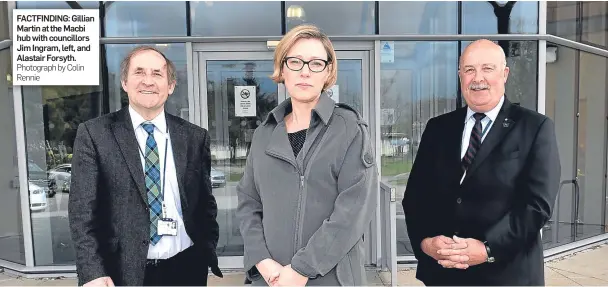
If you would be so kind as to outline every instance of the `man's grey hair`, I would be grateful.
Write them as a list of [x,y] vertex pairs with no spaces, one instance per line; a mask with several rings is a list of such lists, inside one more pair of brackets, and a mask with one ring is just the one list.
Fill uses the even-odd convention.
[[122,61],[120,67],[121,82],[126,82],[127,80],[128,73],[130,66],[130,62],[131,58],[140,52],[147,51],[154,51],[161,55],[165,59],[168,79],[169,84],[173,83],[177,83],[177,79],[176,70],[174,63],[170,60],[158,49],[152,46],[142,45],[144,46],[139,46],[132,49]]

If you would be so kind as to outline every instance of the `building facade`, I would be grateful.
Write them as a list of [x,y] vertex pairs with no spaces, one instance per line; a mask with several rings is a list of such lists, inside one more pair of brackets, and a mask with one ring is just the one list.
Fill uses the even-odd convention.
[[[391,196],[384,196],[382,186],[394,187],[395,213],[384,212],[382,199],[368,233],[368,264],[379,266],[390,257],[404,263],[414,260],[400,203],[422,132],[428,119],[464,106],[457,75],[459,54],[473,39],[486,38],[497,41],[505,51],[511,71],[506,90],[509,100],[549,116],[555,121],[562,167],[562,183],[553,218],[542,230],[546,256],[606,240],[606,198],[607,150],[608,4],[604,2],[520,2],[508,1],[468,2],[289,2],[222,2],[204,1],[182,2],[126,2],[19,1],[0,3],[0,124],[5,136],[0,138],[0,265],[21,272],[74,272],[75,254],[68,227],[67,209],[69,196],[72,149],[78,123],[124,108],[128,99],[120,84],[119,66],[123,56],[137,44],[155,45],[176,63],[179,84],[165,106],[168,112],[208,129],[212,140],[212,180],[219,210],[220,237],[217,251],[223,269],[242,269],[243,244],[235,214],[237,204],[235,187],[242,174],[252,133],[274,107],[289,96],[284,87],[271,81],[273,48],[286,31],[300,23],[314,23],[329,35],[336,48],[339,68],[337,84],[332,89],[334,100],[355,106],[370,124],[383,184],[378,187],[378,198],[390,200]],[[11,23],[13,9],[58,9],[99,9],[101,23],[100,86],[12,86]],[[254,114],[241,114],[236,107],[235,90],[242,86],[255,86],[256,108]],[[394,253],[388,252],[390,239],[396,241]]]

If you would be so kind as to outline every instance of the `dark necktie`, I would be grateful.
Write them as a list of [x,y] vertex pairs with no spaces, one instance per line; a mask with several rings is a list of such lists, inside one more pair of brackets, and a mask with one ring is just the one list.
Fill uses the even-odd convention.
[[473,116],[475,120],[475,123],[471,133],[468,148],[462,160],[462,168],[464,173],[470,167],[473,161],[475,156],[481,145],[482,141],[482,126],[481,121],[486,115],[482,113],[475,113]]

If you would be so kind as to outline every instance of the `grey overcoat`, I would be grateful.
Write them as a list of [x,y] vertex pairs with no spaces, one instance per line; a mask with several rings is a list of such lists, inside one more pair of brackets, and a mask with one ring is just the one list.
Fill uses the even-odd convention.
[[286,100],[271,112],[267,119],[255,130],[243,177],[238,185],[238,204],[237,215],[240,221],[240,229],[244,242],[244,268],[254,285],[265,284],[254,265],[266,258],[270,258],[283,265],[291,264],[294,270],[310,278],[307,285],[365,285],[363,234],[369,225],[376,207],[378,182],[377,167],[367,125],[355,110],[343,104],[337,104],[323,92],[317,105],[312,112],[311,123],[301,152],[295,157],[287,135],[284,118],[291,108],[290,98]]

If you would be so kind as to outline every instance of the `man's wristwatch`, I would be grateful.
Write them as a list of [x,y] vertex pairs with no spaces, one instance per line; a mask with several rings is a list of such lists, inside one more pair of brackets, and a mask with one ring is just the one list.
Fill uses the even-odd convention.
[[488,263],[492,263],[496,260],[495,259],[491,254],[491,250],[489,246],[487,241],[484,241],[483,243],[485,246],[487,254],[487,258],[486,262]]

